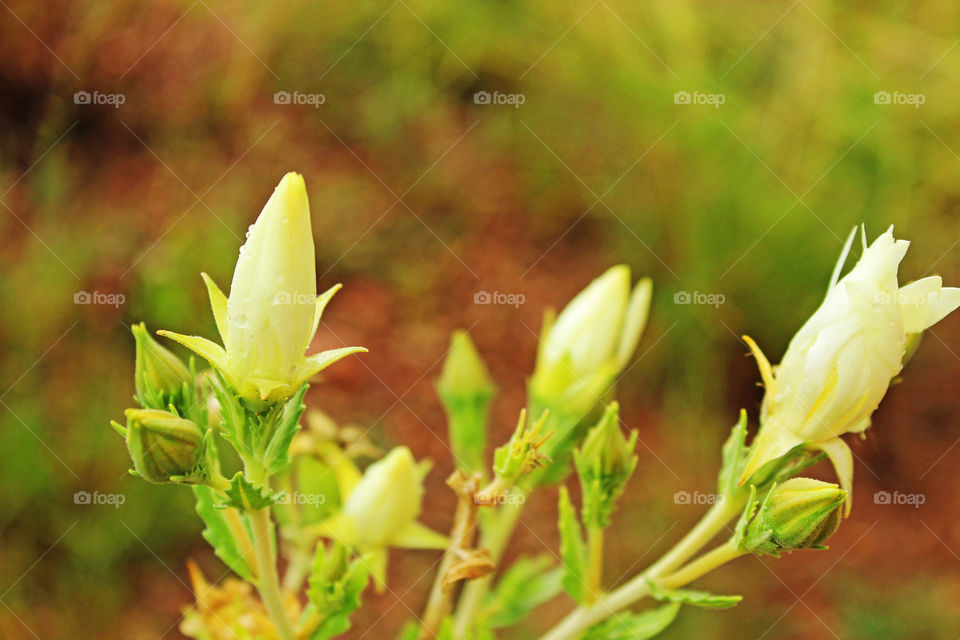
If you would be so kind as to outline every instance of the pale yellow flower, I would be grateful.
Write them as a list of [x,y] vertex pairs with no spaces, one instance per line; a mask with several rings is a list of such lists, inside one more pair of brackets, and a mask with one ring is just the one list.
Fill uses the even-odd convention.
[[901,371],[908,335],[919,334],[960,306],[960,289],[943,287],[939,276],[930,276],[900,288],[896,271],[910,243],[894,239],[892,228],[867,247],[864,239],[864,253],[851,272],[837,281],[856,231],[848,238],[824,302],[793,338],[781,363],[773,368],[753,341],[745,337],[757,359],[766,389],[761,414],[761,427],[741,480],[745,481],[763,465],[802,445],[825,451],[834,464],[844,490],[849,491],[852,480],[852,455],[847,445],[838,437],[845,433],[862,433],[870,424],[870,418],[886,392],[891,379]]
[[569,413],[576,414],[587,410],[603,396],[629,361],[635,350],[645,326],[649,310],[652,288],[651,279],[643,278],[631,289],[631,274],[628,265],[618,265],[609,269],[580,292],[564,309],[552,324],[548,320],[542,336],[534,374],[530,383],[532,394],[546,406],[565,407]]
[[241,248],[228,299],[207,274],[203,274],[223,347],[204,338],[165,331],[158,332],[183,344],[208,360],[242,396],[255,402],[273,402],[289,398],[302,383],[329,365],[350,354],[367,351],[361,347],[349,347],[321,352],[307,357],[305,353],[315,333],[325,306],[341,286],[337,285],[317,297],[314,250],[308,201],[303,176],[289,172],[282,179],[247,235],[247,241]]

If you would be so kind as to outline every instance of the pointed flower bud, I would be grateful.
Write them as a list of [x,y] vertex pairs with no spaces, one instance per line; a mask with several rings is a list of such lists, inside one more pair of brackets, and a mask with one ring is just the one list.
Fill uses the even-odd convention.
[[192,384],[192,377],[186,365],[174,354],[162,346],[150,336],[143,322],[131,328],[136,342],[135,386],[137,393],[137,400],[144,408],[164,409],[182,394],[184,384]]
[[782,551],[791,551],[810,548],[824,548],[823,544],[837,529],[842,518],[841,511],[847,493],[837,485],[809,478],[798,477],[789,480],[771,490],[751,522],[747,525],[747,534],[744,540],[748,549],[755,552],[777,555]]
[[601,419],[588,433],[581,448],[575,452],[575,464],[581,481],[583,506],[583,518],[585,525],[604,527],[609,526],[609,518],[614,509],[615,502],[623,492],[624,486],[636,467],[637,461],[634,451],[638,436],[636,431],[632,432],[629,439],[624,437],[619,425],[619,407],[615,401],[607,407]]
[[544,331],[534,374],[530,382],[531,394],[550,409],[561,408],[567,413],[581,415],[595,405],[610,388],[633,354],[645,326],[649,309],[652,287],[649,279],[641,279],[631,292],[629,266],[617,265],[608,270],[579,293]]
[[314,248],[306,189],[302,175],[289,173],[283,177],[255,223],[249,230],[236,265],[229,298],[203,273],[223,347],[203,338],[166,332],[160,333],[183,344],[205,358],[222,373],[241,396],[254,404],[272,403],[287,399],[310,377],[345,356],[367,350],[358,346],[332,350],[306,357],[305,353],[317,328],[324,308],[338,289],[338,285],[317,297]]
[[126,435],[127,446],[133,462],[136,474],[151,482],[157,483],[176,482],[199,483],[203,481],[206,472],[202,469],[204,436],[196,424],[166,411],[151,409],[128,409],[125,413],[127,418]]
[[453,333],[450,346],[437,387],[438,392],[447,414],[452,448],[457,464],[472,472],[480,472],[484,466],[487,437],[487,421],[490,402],[495,392],[495,386],[485,365],[468,334],[462,331]]
[[834,273],[824,302],[792,339],[780,365],[774,370],[754,342],[745,337],[757,359],[766,389],[761,416],[761,428],[752,446],[751,456],[740,480],[742,484],[762,466],[800,445],[822,450],[832,459],[842,486],[849,490],[852,480],[852,457],[848,446],[838,437],[846,432],[861,433],[870,425],[870,417],[884,396],[892,378],[900,371],[911,334],[919,334],[960,306],[960,289],[942,287],[941,279],[936,275],[899,287],[897,278],[899,265],[910,243],[894,239],[892,228],[867,247],[863,238],[864,252],[852,271],[838,280],[856,231],[850,235]]
[[549,461],[540,451],[541,447],[552,437],[552,433],[542,434],[542,428],[547,418],[547,414],[542,415],[540,419],[530,427],[527,422],[527,412],[522,409],[516,428],[509,441],[495,450],[493,468],[501,486],[509,487],[516,483],[520,478]]

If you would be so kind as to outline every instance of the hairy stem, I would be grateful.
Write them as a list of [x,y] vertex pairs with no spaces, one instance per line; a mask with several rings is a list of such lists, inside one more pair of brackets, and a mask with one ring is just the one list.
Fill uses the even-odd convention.
[[263,508],[249,513],[250,517],[258,566],[258,578],[257,587],[265,607],[276,628],[280,640],[295,640],[295,635],[289,619],[283,607],[276,562],[271,548],[270,539],[272,524],[268,508]]
[[[280,640],[296,640],[296,635],[283,605],[278,570],[272,544],[273,525],[269,506],[258,510],[248,511],[252,532],[254,549],[257,561],[257,588],[265,608],[275,627]],[[260,484],[267,485],[267,474],[262,464],[251,460],[245,460],[245,472],[249,481]]]

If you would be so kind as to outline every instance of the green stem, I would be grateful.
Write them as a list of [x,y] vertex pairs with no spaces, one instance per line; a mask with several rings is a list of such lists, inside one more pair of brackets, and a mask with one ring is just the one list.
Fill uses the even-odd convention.
[[[277,566],[272,544],[273,525],[269,507],[247,512],[251,525],[254,549],[258,568],[257,588],[265,608],[275,627],[280,640],[296,640],[296,635],[283,605]],[[245,463],[245,472],[248,480],[254,483],[266,485],[267,475],[263,465],[258,462],[247,459]]]
[[269,513],[269,507],[249,512],[254,540],[254,544],[258,567],[258,578],[257,587],[267,612],[274,624],[280,640],[295,640],[295,634],[290,621],[283,607],[276,562],[271,548],[270,539],[272,524]]
[[726,499],[715,503],[695,526],[672,548],[649,568],[606,596],[600,598],[592,605],[578,607],[546,634],[540,640],[568,640],[576,637],[590,626],[612,615],[617,611],[649,595],[648,579],[658,579],[673,574],[718,534],[742,509],[745,500]]
[[[539,640],[574,640],[590,627],[650,595],[650,586],[645,579],[641,584],[635,580],[599,599],[590,606],[580,607]],[[732,539],[675,572],[665,576],[656,582],[666,588],[678,588],[694,580],[728,562],[747,553],[737,548]]]
[[590,602],[594,601],[602,595],[602,578],[604,547],[604,531],[602,527],[596,526],[589,526],[587,530],[589,561],[588,587],[590,594]]
[[[485,523],[482,520],[482,533],[478,547],[489,549],[493,563],[498,564],[523,510],[528,492],[518,488],[517,495],[522,496],[523,500],[517,500],[515,504],[505,504],[499,507]],[[466,638],[468,633],[484,599],[492,584],[493,574],[470,582],[464,588],[456,610],[454,621],[454,638]]]

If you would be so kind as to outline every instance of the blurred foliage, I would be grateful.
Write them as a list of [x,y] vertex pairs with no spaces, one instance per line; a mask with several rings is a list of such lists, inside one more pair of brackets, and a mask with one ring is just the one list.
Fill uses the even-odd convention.
[[[891,224],[914,242],[903,272],[915,277],[938,271],[952,284],[960,277],[960,166],[956,103],[960,8],[950,3],[723,2],[707,6],[681,0],[544,2],[503,0],[237,4],[228,2],[17,2],[0,9],[0,197],[0,525],[2,534],[0,637],[58,637],[80,623],[91,637],[136,637],[163,633],[187,600],[183,560],[202,548],[188,492],[129,480],[122,443],[107,426],[133,394],[133,323],[212,335],[213,324],[198,274],[203,269],[225,286],[243,233],[283,171],[303,172],[312,201],[321,285],[346,281],[324,340],[372,345],[370,358],[328,379],[315,396],[387,439],[408,441],[443,462],[445,449],[422,425],[443,431],[430,383],[451,329],[470,326],[502,389],[518,388],[529,371],[542,306],[560,304],[608,265],[623,261],[656,282],[652,324],[621,389],[627,423],[642,430],[635,503],[620,510],[620,566],[627,566],[674,523],[672,491],[709,487],[720,443],[739,405],[756,411],[756,374],[736,336],[748,331],[774,359],[819,300],[846,232],[862,220],[871,238]],[[959,586],[949,547],[960,545],[960,532],[943,515],[923,514],[944,541],[918,550],[937,587],[910,595],[840,571],[820,588],[817,607],[845,637],[909,637],[953,623],[945,607],[914,608],[900,602],[934,602]],[[911,482],[955,440],[958,400],[930,381],[949,379],[958,368],[936,339],[926,341],[932,363],[910,390],[940,389],[938,404],[921,416],[899,413],[921,437],[916,454],[860,450],[874,474],[857,471],[860,482]],[[734,615],[682,615],[672,637],[756,637],[790,605],[768,609],[759,588]],[[477,290],[524,293],[522,308],[472,305]],[[876,91],[925,94],[923,107],[874,104]],[[122,507],[74,504],[75,491],[124,494]],[[674,104],[677,91],[724,94],[721,107]],[[325,94],[322,106],[274,104],[276,91]],[[80,90],[124,94],[122,106],[74,104]],[[125,295],[119,306],[73,304],[78,290]],[[720,306],[673,304],[680,291],[723,294]],[[522,106],[475,104],[477,91],[524,95]],[[900,535],[925,535],[915,513],[887,510],[876,517],[905,519]],[[504,390],[497,410],[513,416],[522,394]],[[807,612],[799,606],[774,631],[783,638]],[[802,637],[832,637],[814,619]],[[955,321],[943,327],[944,342],[960,334]],[[373,603],[368,626],[389,609]],[[416,576],[429,565],[396,564]],[[381,624],[398,626],[401,606]],[[447,527],[439,497],[435,525]],[[951,478],[933,473],[926,489]]]

